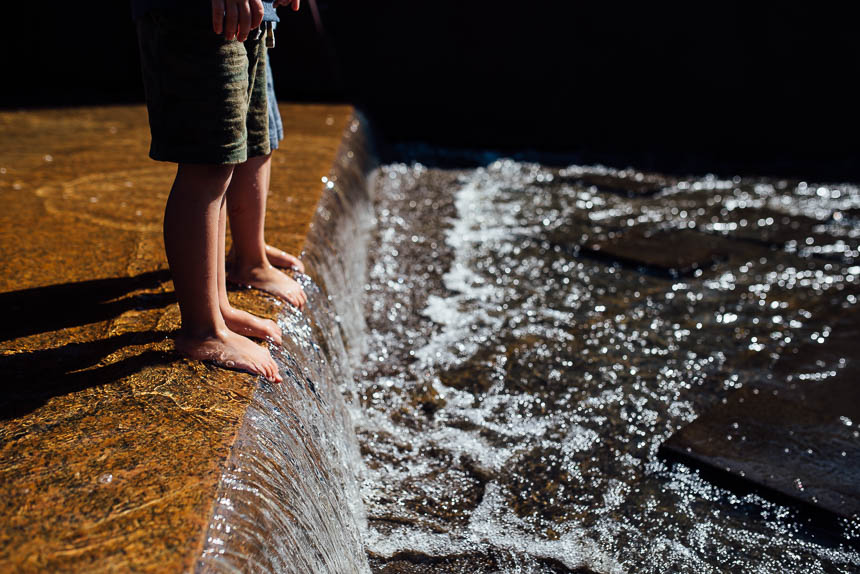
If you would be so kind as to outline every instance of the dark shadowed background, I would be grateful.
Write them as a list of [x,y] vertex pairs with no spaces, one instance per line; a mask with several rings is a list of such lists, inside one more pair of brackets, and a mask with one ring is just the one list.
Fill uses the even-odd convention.
[[[519,2],[468,0],[438,2],[317,0],[322,32],[316,26],[308,0],[297,15],[282,8],[276,48],[271,53],[279,99],[297,101],[350,101],[365,110],[386,142],[423,141],[453,147],[548,151],[575,155],[581,160],[599,160],[661,169],[773,173],[830,179],[857,179],[858,119],[854,82],[860,68],[860,45],[849,9],[818,2],[799,7],[783,2],[583,3],[564,0]],[[12,9],[4,21],[7,33],[2,40],[3,87],[0,98],[2,108],[143,102],[135,34],[127,1],[100,2],[55,3]]]

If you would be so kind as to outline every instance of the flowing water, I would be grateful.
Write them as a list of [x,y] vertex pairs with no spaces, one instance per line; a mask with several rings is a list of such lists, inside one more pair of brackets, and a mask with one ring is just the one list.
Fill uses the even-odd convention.
[[[683,464],[666,462],[657,451],[669,436],[736,390],[766,378],[773,365],[808,341],[826,341],[838,317],[856,312],[860,286],[858,255],[860,188],[760,179],[681,178],[599,167],[556,168],[504,159],[476,169],[431,169],[417,163],[388,165],[376,171],[369,187],[364,177],[370,162],[356,121],[349,130],[314,223],[304,260],[318,285],[303,277],[310,301],[304,315],[285,308],[278,319],[286,335],[284,348],[273,349],[286,383],[259,382],[222,479],[197,571],[205,572],[386,573],[469,572],[855,572],[860,568],[858,521],[843,521],[826,533],[807,528],[799,511],[753,494],[727,490]],[[817,361],[797,378],[821,382],[844,365]],[[685,244],[704,236],[731,248],[719,258]],[[668,270],[654,254],[685,252],[693,259]],[[375,232],[372,228],[371,197],[375,197]]]
[[[827,337],[835,315],[855,311],[860,291],[858,258],[860,191],[856,186],[759,179],[682,178],[599,167],[552,167],[501,159],[479,169],[431,169],[416,163],[384,166],[375,177],[377,232],[371,250],[365,309],[368,351],[356,371],[360,407],[352,413],[365,466],[360,489],[368,519],[364,538],[373,570],[383,572],[858,572],[860,555],[849,543],[860,535],[858,522],[841,522],[835,536],[823,536],[802,527],[798,511],[758,496],[725,490],[685,465],[663,461],[657,450],[670,435],[740,387],[765,378],[774,362],[805,342]],[[730,253],[699,268],[667,270],[647,264],[650,250],[679,250],[688,233],[730,242]],[[608,257],[582,246],[613,240],[629,230],[664,239],[628,246],[626,256]],[[809,378],[824,378],[840,365],[819,364]]]
[[368,571],[361,544],[359,528],[364,519],[355,481],[357,454],[350,420],[340,394],[342,382],[350,378],[341,368],[350,364],[334,320],[335,312],[318,286],[305,278],[303,286],[309,298],[307,315],[286,308],[278,322],[289,336],[283,347],[271,347],[285,381],[275,386],[261,379],[249,406],[233,450],[233,456],[222,479],[203,554],[197,566],[200,572],[359,573]]
[[347,405],[353,402],[353,365],[362,351],[364,324],[360,306],[362,284],[367,266],[365,249],[372,219],[365,177],[371,158],[367,156],[358,118],[348,127],[333,172],[322,180],[325,190],[310,230],[303,258],[309,275],[317,278],[318,285],[305,276],[299,276],[309,300],[303,314],[284,304],[278,320],[284,334],[284,346],[270,346],[285,382],[273,385],[260,378],[224,472],[201,555],[196,568],[198,572],[325,574],[359,574],[370,572],[361,539],[364,514],[355,476],[359,475],[360,459]]

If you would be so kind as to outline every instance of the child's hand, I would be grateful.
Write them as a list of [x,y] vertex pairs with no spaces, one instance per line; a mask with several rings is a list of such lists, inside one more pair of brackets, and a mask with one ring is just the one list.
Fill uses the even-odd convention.
[[291,5],[293,11],[298,11],[300,7],[300,0],[274,0],[273,5],[275,7],[282,6]]
[[251,29],[257,28],[261,24],[263,16],[262,0],[211,0],[213,29],[216,34],[223,34],[226,40],[231,40],[235,37],[238,41],[245,41]]

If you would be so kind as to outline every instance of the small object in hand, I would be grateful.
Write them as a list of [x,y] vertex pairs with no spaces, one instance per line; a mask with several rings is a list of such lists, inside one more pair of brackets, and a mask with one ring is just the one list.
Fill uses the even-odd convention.
[[275,47],[275,41],[273,25],[274,24],[270,21],[265,22],[266,26],[266,47],[270,49]]

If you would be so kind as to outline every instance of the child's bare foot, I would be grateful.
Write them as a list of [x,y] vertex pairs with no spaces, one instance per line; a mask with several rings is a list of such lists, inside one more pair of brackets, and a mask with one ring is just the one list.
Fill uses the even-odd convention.
[[268,350],[258,345],[249,339],[230,330],[225,329],[209,337],[197,338],[181,334],[177,336],[175,342],[177,351],[193,359],[213,362],[222,367],[246,371],[263,376],[272,382],[283,382],[277,366]]
[[265,250],[266,256],[271,264],[277,267],[293,269],[304,274],[305,268],[303,264],[297,257],[270,245],[266,244]]
[[226,307],[221,306],[221,313],[228,328],[236,333],[250,337],[268,340],[280,345],[282,344],[282,336],[280,328],[274,321],[256,316],[250,313],[236,309],[230,306]]
[[267,292],[288,302],[298,308],[303,310],[307,297],[302,288],[296,281],[281,271],[270,265],[255,267],[245,270],[233,269],[227,276],[229,281],[239,284],[247,285]]
[[[304,273],[305,269],[304,265],[299,258],[284,251],[267,244],[265,246],[265,254],[270,264],[276,267],[291,269]],[[228,268],[233,265],[235,258],[235,248],[231,247],[230,251],[227,255],[226,259]]]

